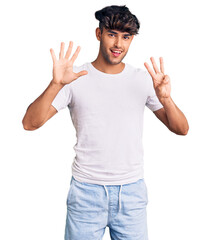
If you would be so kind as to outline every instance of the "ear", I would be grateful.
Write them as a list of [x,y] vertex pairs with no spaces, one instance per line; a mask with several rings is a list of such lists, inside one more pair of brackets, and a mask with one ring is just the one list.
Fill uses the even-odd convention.
[[96,37],[99,42],[101,38],[101,31],[99,27],[97,28],[96,29]]

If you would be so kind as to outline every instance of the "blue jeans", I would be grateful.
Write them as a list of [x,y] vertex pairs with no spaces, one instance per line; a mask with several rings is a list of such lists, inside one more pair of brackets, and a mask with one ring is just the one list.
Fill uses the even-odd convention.
[[140,179],[136,182],[122,185],[104,185],[92,184],[78,181],[72,176],[69,190],[66,203],[67,205],[67,211],[65,231],[65,240],[102,240],[106,228],[108,225],[111,240],[148,240],[147,225],[147,217],[146,208],[148,201],[147,188],[144,179]]

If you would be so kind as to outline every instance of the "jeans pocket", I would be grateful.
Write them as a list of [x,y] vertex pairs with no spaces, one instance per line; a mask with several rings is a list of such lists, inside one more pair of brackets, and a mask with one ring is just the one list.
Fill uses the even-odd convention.
[[148,205],[148,191],[144,178],[143,181],[145,189],[146,202]]
[[73,181],[71,180],[68,192],[66,199],[66,205],[69,205],[70,203],[71,194],[73,187]]

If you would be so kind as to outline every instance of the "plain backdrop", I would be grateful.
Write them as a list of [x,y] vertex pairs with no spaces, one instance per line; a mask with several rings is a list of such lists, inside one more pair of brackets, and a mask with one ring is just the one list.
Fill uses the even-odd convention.
[[[211,200],[210,187],[211,183],[210,124],[211,120],[210,109],[211,104],[210,97],[210,56],[211,52],[210,45],[211,40],[210,29],[210,10],[208,1],[179,0],[175,1],[164,0],[114,1],[107,0],[75,1],[68,0],[40,1],[15,0],[0,3],[1,38],[0,51],[0,69],[1,85],[0,102],[1,106],[0,129],[1,142],[0,163],[0,239],[9,240],[15,239],[28,240],[59,240],[64,238],[64,232],[66,216],[66,199],[71,177],[71,166],[75,154],[73,147],[76,142],[76,133],[71,120],[68,108],[62,110],[39,129],[32,131],[23,130],[22,120],[28,106],[45,90],[52,78],[52,69],[53,65],[50,51],[52,47],[58,57],[61,42],[65,41],[65,53],[70,39],[74,42],[73,53],[78,45],[82,47],[75,64],[79,66],[86,62],[95,60],[99,49],[99,44],[94,33],[98,23],[94,16],[95,11],[109,5],[125,5],[139,18],[141,25],[139,35],[135,36],[128,53],[123,61],[140,68],[144,68],[145,61],[151,64],[150,57],[154,56],[157,63],[161,55],[164,60],[165,73],[170,76],[172,89],[171,94],[172,99],[183,112],[188,120],[190,129],[187,136],[179,136],[169,131],[146,106],[145,108],[143,141],[144,147],[145,173],[145,180],[148,190],[149,201],[147,209],[149,240],[196,240],[200,239],[210,240],[211,209],[210,204]],[[103,240],[110,239],[107,227]]]

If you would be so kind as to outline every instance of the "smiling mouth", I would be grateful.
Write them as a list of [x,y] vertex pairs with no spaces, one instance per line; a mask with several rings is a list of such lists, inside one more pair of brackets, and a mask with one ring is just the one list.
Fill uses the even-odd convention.
[[122,52],[123,51],[117,50],[111,50],[111,51],[113,55],[113,56],[118,57]]

